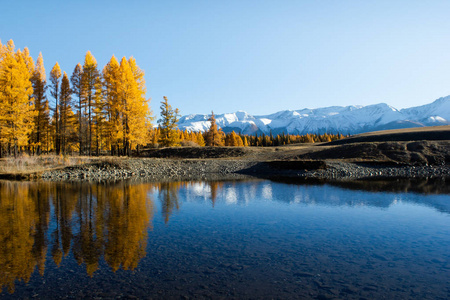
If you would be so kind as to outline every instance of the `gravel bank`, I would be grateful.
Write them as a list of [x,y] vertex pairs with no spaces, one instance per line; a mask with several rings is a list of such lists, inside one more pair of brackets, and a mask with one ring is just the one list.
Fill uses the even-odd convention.
[[299,168],[297,164],[292,164],[293,168],[278,168],[267,162],[242,160],[236,159],[231,160],[223,159],[167,159],[145,158],[132,158],[121,162],[100,162],[87,165],[78,166],[44,172],[40,178],[51,181],[90,181],[119,180],[133,178],[139,178],[151,180],[208,180],[231,179],[242,179],[250,177],[267,178],[287,177],[294,178],[310,178],[336,180],[348,180],[374,178],[421,178],[450,177],[450,165],[430,166],[411,166],[407,165],[395,166],[374,165],[367,163],[354,163],[330,160],[321,162],[325,167],[310,170]]
[[165,180],[169,179],[176,180],[202,180],[245,178],[246,174],[241,174],[240,171],[254,166],[257,163],[238,160],[216,160],[212,159],[202,160],[192,160],[186,159],[182,160],[166,159],[144,158],[132,158],[123,162],[117,163],[103,162],[80,166],[48,171],[43,173],[41,178],[45,180],[56,181],[65,181],[84,180],[89,181],[112,180],[120,180],[138,177],[139,178],[153,180]]
[[270,173],[266,173],[267,178],[276,177],[308,178],[334,180],[345,180],[387,178],[425,178],[446,177],[450,177],[450,166],[446,165],[436,166],[377,166],[361,163],[353,163],[334,161],[326,161],[327,169],[315,170],[278,170]]

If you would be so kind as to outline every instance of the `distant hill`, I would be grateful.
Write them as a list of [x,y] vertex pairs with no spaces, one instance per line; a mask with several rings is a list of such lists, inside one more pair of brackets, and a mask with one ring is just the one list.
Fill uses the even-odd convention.
[[[242,111],[216,115],[217,124],[226,132],[236,131],[243,134],[268,133],[278,134],[282,132],[292,134],[325,133],[355,134],[380,130],[446,125],[450,125],[450,95],[436,100],[429,104],[399,110],[384,103],[365,106],[336,106],[313,109],[289,110],[281,111],[268,115],[254,116]],[[208,120],[209,115],[194,114],[181,117],[178,125],[180,129],[186,129],[194,131],[204,131],[209,129],[210,124]]]

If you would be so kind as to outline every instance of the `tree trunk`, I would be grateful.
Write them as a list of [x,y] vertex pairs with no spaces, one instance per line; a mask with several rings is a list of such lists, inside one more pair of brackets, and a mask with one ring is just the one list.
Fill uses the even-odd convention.
[[88,125],[89,129],[88,148],[89,156],[91,156],[91,152],[92,144],[91,146],[92,138],[92,128],[91,111],[91,95],[89,95],[89,99],[88,116]]
[[81,100],[81,95],[79,95],[79,128],[79,154],[81,157],[82,153],[82,117]]

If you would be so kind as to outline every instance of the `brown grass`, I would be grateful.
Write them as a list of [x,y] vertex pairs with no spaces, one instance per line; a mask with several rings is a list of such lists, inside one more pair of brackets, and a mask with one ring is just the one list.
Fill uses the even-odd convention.
[[444,125],[446,126],[424,127],[401,129],[378,131],[360,134],[352,136],[351,137],[327,143],[326,145],[339,145],[355,143],[366,142],[408,141],[420,141],[424,140],[433,141],[437,141],[450,140],[450,125]]
[[52,155],[30,156],[25,154],[15,158],[11,157],[0,159],[0,173],[16,174],[19,173],[33,173],[56,168],[71,166],[75,165],[79,165],[91,162],[93,159],[92,157],[82,156],[62,156]]

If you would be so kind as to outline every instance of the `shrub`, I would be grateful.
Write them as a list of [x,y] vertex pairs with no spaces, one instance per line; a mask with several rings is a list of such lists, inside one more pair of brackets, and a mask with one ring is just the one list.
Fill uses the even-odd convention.
[[187,141],[183,140],[182,142],[181,140],[181,146],[184,147],[201,147],[198,144],[192,141]]

